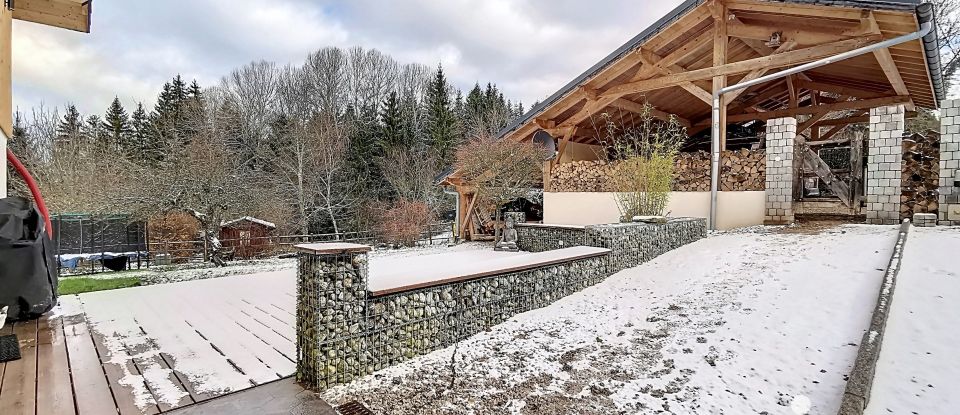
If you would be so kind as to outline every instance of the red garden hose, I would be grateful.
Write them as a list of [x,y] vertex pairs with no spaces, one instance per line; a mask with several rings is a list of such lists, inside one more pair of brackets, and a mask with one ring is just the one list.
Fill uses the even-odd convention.
[[47,234],[52,240],[53,236],[52,225],[49,213],[38,187],[36,183],[26,168],[8,147],[7,152],[7,161],[11,164],[27,185],[43,217]]

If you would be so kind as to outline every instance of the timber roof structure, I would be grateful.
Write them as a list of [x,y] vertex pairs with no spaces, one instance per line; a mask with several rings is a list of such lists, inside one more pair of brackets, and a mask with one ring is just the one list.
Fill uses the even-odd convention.
[[[688,0],[502,130],[500,137],[529,141],[535,132],[543,129],[559,140],[560,154],[567,142],[597,143],[599,114],[626,114],[626,123],[647,104],[652,105],[654,117],[676,116],[692,136],[710,127],[712,90],[913,32],[934,18],[933,8],[916,0]],[[842,125],[835,117],[839,110],[848,121],[861,117],[871,108],[897,104],[934,110],[944,95],[935,29],[921,40],[909,42],[724,95],[727,125],[790,116],[810,116],[800,127]]]
[[90,33],[92,0],[9,0],[14,19],[32,22],[86,33]]

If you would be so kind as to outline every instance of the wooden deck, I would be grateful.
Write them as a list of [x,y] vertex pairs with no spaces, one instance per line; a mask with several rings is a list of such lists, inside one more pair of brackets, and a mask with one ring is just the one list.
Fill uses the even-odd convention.
[[0,415],[89,414],[157,414],[289,376],[295,371],[295,270],[119,290],[64,297],[55,312],[38,320],[7,325],[0,334],[16,333],[19,338],[22,356],[20,360],[0,364]]

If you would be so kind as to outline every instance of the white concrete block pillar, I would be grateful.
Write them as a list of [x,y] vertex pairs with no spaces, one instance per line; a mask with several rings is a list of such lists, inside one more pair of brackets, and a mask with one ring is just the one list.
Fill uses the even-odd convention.
[[900,217],[900,208],[902,165],[902,141],[905,123],[905,110],[903,105],[874,108],[870,110],[870,121],[869,138],[867,147],[868,157],[866,179],[867,188],[865,194],[867,203],[865,211],[867,222],[873,224],[898,224]]
[[765,145],[766,149],[765,194],[765,224],[788,224],[794,222],[793,199],[793,175],[794,143],[797,132],[797,120],[791,117],[768,120],[766,124],[766,138]]
[[945,100],[941,103],[941,131],[939,171],[939,200],[938,219],[940,225],[960,225],[960,186],[956,186],[956,181],[960,179],[960,100]]

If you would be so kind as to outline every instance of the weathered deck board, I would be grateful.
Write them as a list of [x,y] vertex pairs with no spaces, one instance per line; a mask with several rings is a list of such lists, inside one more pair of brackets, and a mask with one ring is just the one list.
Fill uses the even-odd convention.
[[[117,414],[118,412],[111,389],[108,384],[95,346],[82,313],[78,310],[80,314],[76,314],[63,317],[65,341],[67,347],[74,395],[81,398],[75,400],[77,413],[83,415]],[[78,300],[74,297],[61,297],[61,306],[80,308]]]
[[147,415],[165,412],[291,375],[295,369],[295,303],[292,292],[295,285],[294,274],[266,273],[254,276],[243,276],[134,288],[61,297],[57,311],[38,320],[10,325],[0,329],[0,334],[16,332],[22,342],[24,358],[18,361],[0,364],[0,414]]
[[7,362],[0,392],[0,414],[9,415],[33,415],[36,411],[37,346],[37,320],[13,323],[13,331],[17,336],[20,343],[21,359]]
[[37,380],[36,414],[76,414],[73,392],[62,317],[40,318],[38,325]]
[[[103,364],[103,369],[111,389],[114,393],[114,397],[120,414],[125,415],[143,414],[147,415],[156,414],[160,412],[153,397],[146,390],[146,382],[130,356],[123,352],[119,356],[111,353],[106,346],[104,336],[98,333],[92,333],[97,351]],[[134,388],[141,389],[138,393]]]

